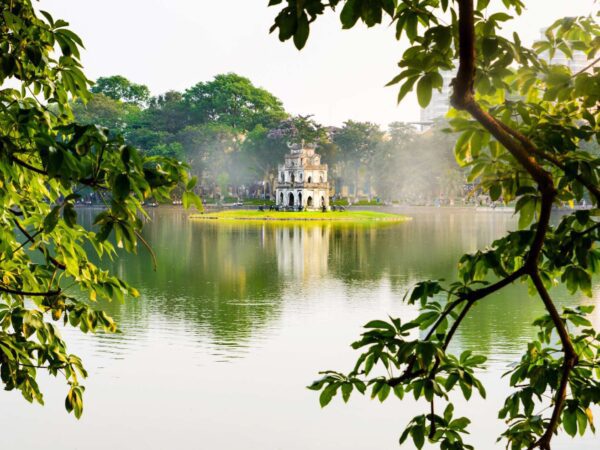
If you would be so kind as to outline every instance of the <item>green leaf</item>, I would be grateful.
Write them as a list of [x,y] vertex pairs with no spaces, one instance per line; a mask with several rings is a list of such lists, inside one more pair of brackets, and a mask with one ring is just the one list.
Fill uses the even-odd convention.
[[493,22],[502,22],[510,20],[513,17],[508,14],[504,13],[499,12],[501,13],[496,13],[489,16],[488,21]]
[[418,18],[417,14],[410,12],[412,13],[408,13],[405,24],[405,29],[408,39],[412,42],[417,38],[418,26]]
[[419,104],[422,108],[426,108],[429,104],[431,100],[432,96],[432,80],[431,75],[427,74],[420,78],[417,84],[417,95]]
[[72,228],[76,225],[77,219],[77,213],[73,204],[71,203],[67,203],[64,208],[63,211],[63,217],[67,225]]
[[336,385],[332,383],[327,386],[322,392],[319,398],[320,406],[323,407],[327,406],[331,401],[333,397],[337,392],[337,385]]
[[471,422],[468,418],[464,417],[458,419],[456,419],[451,422],[450,421],[449,427],[454,429],[461,430],[465,429],[470,423]]
[[360,16],[360,6],[358,0],[348,0],[345,4],[341,12],[340,17],[342,24],[344,29],[349,29],[353,27],[356,23]]
[[536,202],[534,198],[527,196],[523,197],[525,200],[519,209],[519,228],[524,229],[533,221],[536,209]]
[[403,85],[401,87],[398,94],[397,99],[397,103],[400,103],[405,96],[411,91],[414,85],[418,79],[418,76],[413,76],[408,78],[407,78]]
[[502,193],[502,189],[500,185],[498,184],[494,184],[490,186],[489,191],[490,197],[492,201],[497,201],[500,197]]
[[301,50],[305,45],[307,41],[309,34],[309,26],[308,19],[306,13],[303,13],[297,20],[297,27],[294,36],[293,40],[295,45],[297,49]]
[[342,397],[344,402],[347,403],[350,397],[353,387],[354,386],[350,383],[343,383],[341,386],[342,393]]
[[385,329],[393,331],[395,331],[395,327],[392,324],[382,320],[373,320],[364,325],[364,328]]
[[412,438],[415,445],[419,450],[424,446],[424,442],[425,438],[424,434],[420,429],[414,428],[413,428],[410,433]]
[[46,217],[43,225],[45,233],[49,233],[53,231],[56,226],[58,222],[61,207],[56,205]]
[[577,420],[576,411],[565,408],[562,415],[562,423],[565,430],[570,436],[574,437],[577,432]]
[[582,437],[584,435],[588,424],[588,418],[585,412],[582,410],[578,408],[576,411],[577,422],[578,424],[579,433]]
[[381,402],[385,401],[387,397],[388,397],[391,390],[391,387],[387,384],[384,383],[381,388],[378,392],[378,398],[380,402]]
[[116,176],[113,186],[113,194],[117,200],[122,200],[126,198],[129,194],[131,190],[131,184],[129,178],[126,174],[120,174]]

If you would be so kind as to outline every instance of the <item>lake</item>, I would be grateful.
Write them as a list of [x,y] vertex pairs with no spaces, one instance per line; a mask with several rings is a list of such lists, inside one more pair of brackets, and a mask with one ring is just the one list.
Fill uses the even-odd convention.
[[[517,223],[510,213],[440,208],[401,210],[414,218],[410,222],[372,226],[326,223],[289,224],[221,223],[188,220],[186,213],[174,207],[149,210],[152,220],[143,232],[156,251],[159,269],[154,273],[149,255],[142,248],[139,255],[126,255],[108,266],[142,292],[140,299],[105,307],[120,323],[121,335],[83,335],[72,329],[63,330],[71,351],[82,356],[90,375],[86,385],[84,416],[78,421],[64,410],[65,382],[42,376],[40,382],[45,394],[46,406],[30,405],[14,392],[0,393],[0,419],[5,431],[0,434],[0,449],[242,449],[247,450],[398,449],[398,438],[406,422],[428,408],[409,399],[401,402],[392,396],[384,404],[354,395],[346,405],[337,396],[325,410],[319,407],[317,394],[306,389],[322,369],[350,370],[357,355],[349,346],[359,335],[364,322],[389,315],[410,319],[416,311],[402,302],[403,295],[417,280],[433,278],[453,279],[459,255],[487,245]],[[540,300],[528,297],[523,286],[515,286],[477,304],[454,339],[453,350],[473,349],[490,357],[482,377],[488,392],[487,402],[474,395],[469,405],[458,400],[458,413],[469,414],[473,420],[469,442],[479,449],[493,449],[504,424],[495,417],[508,391],[508,380],[500,377],[519,356],[536,331],[529,324],[543,312]],[[599,439],[592,436],[575,441],[567,437],[557,438],[555,449],[598,449]],[[594,299],[568,296],[564,291],[553,292],[559,304],[600,304],[600,289],[596,286]],[[89,224],[96,210],[79,209],[83,222]],[[600,326],[600,309],[593,319]]]

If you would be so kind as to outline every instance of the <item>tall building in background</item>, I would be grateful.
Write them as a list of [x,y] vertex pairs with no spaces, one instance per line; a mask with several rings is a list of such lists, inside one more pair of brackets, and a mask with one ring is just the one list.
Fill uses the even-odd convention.
[[[568,58],[562,51],[557,50],[552,58],[549,57],[549,53],[547,51],[540,54],[540,58],[553,65],[563,65],[569,67],[572,73],[576,73],[584,69],[590,62],[582,51],[573,51],[573,58]],[[545,40],[546,27],[545,29],[540,30],[541,40]]]
[[[430,127],[436,119],[444,118],[450,106],[449,100],[451,93],[451,88],[450,83],[455,76],[456,70],[451,71],[442,71],[441,74],[443,78],[443,87],[441,92],[435,89],[432,94],[432,98],[430,104],[425,108],[421,109],[420,120],[421,129],[425,130]],[[569,67],[573,74],[584,69],[590,62],[582,51],[573,51],[573,58],[568,58],[563,52],[557,51],[551,60],[547,52],[541,53],[540,58],[554,65],[563,65]],[[544,39],[545,29],[541,29],[541,38]]]
[[580,51],[573,51],[573,58],[569,58],[560,51],[557,51],[551,61],[547,52],[540,55],[543,59],[554,65],[564,65],[570,68],[572,73],[576,73],[584,69],[590,62],[584,53]]
[[450,83],[455,76],[456,70],[444,71],[440,72],[443,79],[443,86],[441,92],[436,89],[433,90],[430,104],[425,108],[421,109],[420,120],[421,128],[424,130],[430,127],[436,119],[444,117],[449,108],[449,99],[451,92],[451,88]]

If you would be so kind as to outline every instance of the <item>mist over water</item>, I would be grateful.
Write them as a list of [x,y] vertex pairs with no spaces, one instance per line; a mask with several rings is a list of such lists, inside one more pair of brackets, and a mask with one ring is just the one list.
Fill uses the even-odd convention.
[[[325,410],[318,406],[318,395],[304,388],[324,369],[348,370],[358,355],[349,347],[368,320],[392,315],[408,320],[417,313],[401,301],[405,291],[418,280],[432,278],[453,279],[459,254],[486,246],[516,224],[511,214],[457,209],[394,209],[413,216],[410,222],[374,226],[339,224],[208,223],[190,220],[180,209],[159,208],[149,211],[152,218],[143,232],[156,251],[159,269],[154,273],[149,256],[142,248],[138,255],[124,255],[110,265],[118,274],[140,289],[142,298],[122,304],[103,305],[118,321],[123,333],[114,335],[82,335],[74,329],[63,330],[72,351],[81,355],[89,371],[83,419],[77,421],[63,410],[66,388],[62,381],[41,377],[47,406],[30,405],[12,391],[1,394],[0,421],[14,433],[0,433],[0,448],[13,449],[52,449],[180,449],[352,449],[395,449],[404,424],[427,407],[408,398],[402,402],[390,397],[384,404],[355,396],[346,406],[338,397]],[[468,405],[459,401],[458,411],[473,417],[471,442],[478,449],[491,449],[504,424],[495,417],[508,391],[508,381],[500,377],[518,357],[535,331],[529,324],[544,311],[539,301],[528,297],[524,286],[515,286],[482,302],[473,310],[457,335],[452,349],[457,352],[469,349],[489,355],[489,362],[482,376],[488,392],[487,402],[475,397]],[[561,437],[554,448],[594,450],[600,441],[593,437],[577,440]],[[594,299],[571,297],[560,291],[553,293],[560,304],[600,303],[600,290],[596,287]],[[89,223],[95,211],[80,209],[80,215]],[[600,316],[596,313],[594,323],[600,326]]]

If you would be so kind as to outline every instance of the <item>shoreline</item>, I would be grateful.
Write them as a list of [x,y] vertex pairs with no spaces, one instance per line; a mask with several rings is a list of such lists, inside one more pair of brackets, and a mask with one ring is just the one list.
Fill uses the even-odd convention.
[[347,223],[352,222],[371,223],[375,222],[396,223],[412,220],[410,216],[399,214],[371,211],[319,212],[315,211],[301,212],[288,212],[245,210],[229,210],[217,212],[211,212],[204,214],[190,214],[189,220],[214,221],[243,221],[262,222],[266,221],[273,222],[342,222]]

